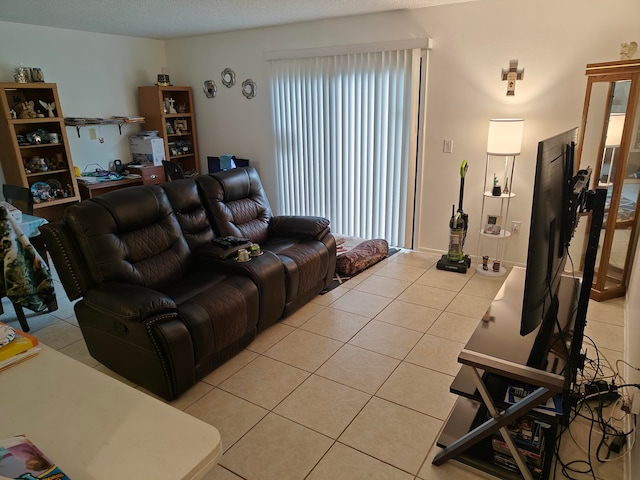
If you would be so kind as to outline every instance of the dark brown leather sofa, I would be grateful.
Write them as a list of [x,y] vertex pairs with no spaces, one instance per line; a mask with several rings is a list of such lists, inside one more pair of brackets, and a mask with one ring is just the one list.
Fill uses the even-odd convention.
[[[76,317],[91,355],[112,370],[166,399],[174,399],[253,340],[257,332],[296,310],[327,286],[333,275],[336,254],[335,243],[326,219],[315,217],[272,217],[268,207],[260,221],[268,235],[254,237],[247,231],[236,232],[253,241],[263,241],[264,254],[246,263],[221,258],[213,242],[223,231],[226,236],[228,226],[213,223],[220,205],[210,203],[210,194],[215,191],[218,198],[225,189],[224,182],[210,175],[150,186],[129,187],[93,198],[67,208],[63,220],[40,227],[64,289],[71,300],[80,299],[75,305]],[[254,169],[249,169],[247,176],[259,179]],[[243,223],[232,215],[228,220]]]

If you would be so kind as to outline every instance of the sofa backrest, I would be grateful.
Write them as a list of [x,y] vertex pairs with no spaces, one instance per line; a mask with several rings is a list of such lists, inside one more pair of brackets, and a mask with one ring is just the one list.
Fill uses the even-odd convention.
[[84,258],[93,280],[97,283],[113,281],[160,289],[170,285],[182,277],[190,262],[190,250],[164,190],[157,185],[131,187],[105,194],[68,207],[64,214],[64,220],[76,241],[80,253]]
[[165,192],[180,225],[183,234],[190,248],[194,249],[209,242],[216,237],[216,235],[209,221],[208,217],[198,190],[198,186],[193,179],[183,179],[159,184]]
[[253,167],[242,167],[197,177],[195,181],[199,184],[204,200],[204,205],[218,234],[224,236],[230,235],[249,239],[254,242],[261,243],[265,241],[268,235],[269,223],[272,213],[269,203],[257,172]]

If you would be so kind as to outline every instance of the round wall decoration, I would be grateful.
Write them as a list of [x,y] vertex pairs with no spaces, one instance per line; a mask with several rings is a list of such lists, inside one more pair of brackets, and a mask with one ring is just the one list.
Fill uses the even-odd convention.
[[213,80],[207,80],[204,82],[204,86],[203,88],[204,92],[208,99],[209,98],[213,98],[216,96],[217,90],[217,86]]
[[242,92],[244,96],[248,99],[254,98],[256,96],[257,92],[257,87],[256,83],[252,80],[250,79],[246,79],[242,84]]
[[235,72],[229,68],[226,68],[221,72],[222,84],[228,88],[230,88],[235,85]]

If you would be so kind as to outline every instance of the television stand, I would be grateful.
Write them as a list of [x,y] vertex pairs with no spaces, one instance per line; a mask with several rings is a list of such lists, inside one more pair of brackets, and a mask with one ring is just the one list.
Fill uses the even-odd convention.
[[[531,333],[523,337],[519,334],[525,275],[526,269],[514,267],[469,341],[457,359],[463,366],[451,385],[451,391],[460,396],[436,444],[444,449],[431,462],[438,465],[453,459],[503,478],[522,478],[494,464],[491,459],[491,435],[499,430],[523,477],[528,480],[534,478],[507,430],[506,426],[526,414],[531,415],[551,426],[545,438],[547,454],[542,468],[543,479],[550,467],[555,438],[555,428],[558,424],[559,416],[533,410],[550,397],[563,393],[566,383],[566,363],[569,346],[565,348],[559,335],[554,335],[555,318],[550,318]],[[558,294],[558,320],[567,339],[572,337],[580,280],[563,275]],[[506,388],[513,385],[525,385],[535,387],[531,394],[509,406],[505,401]],[[485,408],[490,417],[487,421],[483,415]]]

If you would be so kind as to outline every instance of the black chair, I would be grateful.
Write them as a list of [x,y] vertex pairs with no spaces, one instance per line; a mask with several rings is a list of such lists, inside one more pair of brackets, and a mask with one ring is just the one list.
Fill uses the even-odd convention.
[[184,173],[181,167],[176,163],[170,161],[162,161],[165,171],[168,177],[172,180],[184,179],[185,177]]
[[34,211],[33,204],[34,206],[33,194],[30,188],[7,184],[3,184],[2,188],[4,197],[7,202],[19,209],[24,213],[32,215]]

